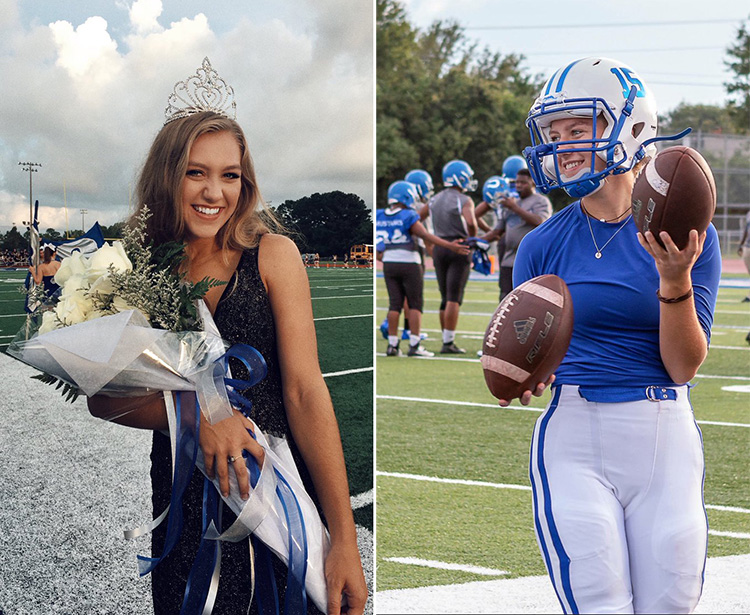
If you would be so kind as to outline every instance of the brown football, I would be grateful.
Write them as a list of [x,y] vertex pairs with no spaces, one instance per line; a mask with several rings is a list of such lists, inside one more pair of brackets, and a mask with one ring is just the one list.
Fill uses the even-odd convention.
[[520,396],[527,390],[534,390],[538,383],[546,381],[562,362],[571,340],[573,328],[573,307],[570,293],[564,281],[556,275],[542,275],[521,284],[505,297],[492,316],[484,337],[481,361],[487,386],[496,398],[509,401]]
[[680,250],[687,246],[690,229],[697,229],[700,234],[707,229],[716,209],[716,189],[713,174],[705,159],[694,149],[684,146],[675,146],[663,150],[648,162],[635,181],[631,201],[633,218],[640,233],[650,230],[663,248],[663,243],[659,237],[659,232],[666,231]]

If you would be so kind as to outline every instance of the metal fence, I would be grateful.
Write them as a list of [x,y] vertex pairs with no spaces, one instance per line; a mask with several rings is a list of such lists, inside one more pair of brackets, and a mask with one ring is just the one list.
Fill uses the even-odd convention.
[[[714,174],[717,192],[717,207],[713,222],[718,231],[723,256],[736,256],[739,241],[742,235],[747,213],[750,209],[750,136],[698,132],[687,135],[680,143],[692,147],[701,153],[710,165]],[[661,147],[668,147],[676,143],[667,141]]]

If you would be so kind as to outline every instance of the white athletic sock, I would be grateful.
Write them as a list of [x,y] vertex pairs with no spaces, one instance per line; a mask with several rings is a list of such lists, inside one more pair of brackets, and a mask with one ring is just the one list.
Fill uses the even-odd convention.
[[455,338],[455,331],[453,330],[449,330],[443,329],[442,334],[443,343],[445,344],[449,344],[453,342]]
[[413,347],[418,346],[421,341],[421,339],[420,335],[416,335],[412,333],[411,335],[410,333],[410,346]]
[[389,335],[388,338],[388,344],[394,347],[398,346],[399,340],[398,335],[392,335],[394,336]]

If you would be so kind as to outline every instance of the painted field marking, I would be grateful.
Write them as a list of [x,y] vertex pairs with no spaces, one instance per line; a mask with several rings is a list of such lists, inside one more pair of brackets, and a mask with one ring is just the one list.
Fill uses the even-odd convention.
[[372,313],[367,314],[349,315],[343,316],[325,317],[315,318],[312,320],[317,321],[335,320],[339,319],[360,318],[368,317],[366,318],[372,318]]
[[373,371],[375,367],[366,367],[364,368],[360,368],[341,371],[337,372],[325,373],[323,375],[324,378],[341,376],[364,372]]
[[370,284],[355,284],[349,283],[347,284],[313,286],[309,287],[312,289],[329,289],[344,288],[348,290],[355,290],[351,287],[369,287],[373,286]]
[[708,534],[710,535],[726,537],[744,539],[750,539],[750,533],[729,532],[713,530],[709,529]]
[[314,301],[315,300],[341,299],[346,298],[358,298],[371,297],[372,293],[367,294],[363,293],[359,295],[345,295],[337,296],[315,297],[310,298]]
[[[544,412],[545,408],[538,408],[522,406],[513,406],[501,407],[496,404],[480,403],[461,401],[397,396],[381,395],[377,395],[377,399],[387,399],[399,401],[411,401],[421,403],[430,403],[443,404],[455,406],[462,406],[485,407],[501,410],[519,410],[535,412],[539,413]],[[698,424],[734,427],[750,428],[750,424],[704,420],[696,420]]]
[[509,574],[509,572],[501,570],[477,566],[442,562],[433,560],[428,560],[410,557],[387,557],[382,560],[402,564],[419,566],[431,568],[466,572],[486,576],[500,576]]
[[11,317],[15,317],[26,316],[26,313],[19,313],[21,314],[16,314],[0,315],[0,318],[6,317],[10,318]]
[[739,350],[750,351],[750,345],[744,346],[733,346],[715,345],[711,345],[709,350],[713,349],[732,350]]
[[370,490],[362,493],[350,496],[351,507],[353,511],[364,507],[373,504],[374,497],[373,493],[374,489],[370,489]]
[[[532,491],[532,486],[497,483],[482,481],[463,479],[454,479],[405,473],[381,471],[377,470],[375,476],[380,476],[425,482],[430,482],[468,486],[475,486],[499,489],[507,489],[525,491]],[[725,512],[733,512],[746,514],[750,514],[750,509],[729,506],[705,504],[705,508]],[[728,533],[719,533],[716,535],[728,535]]]
[[721,390],[729,392],[733,392],[750,393],[750,385],[731,385],[729,386],[721,387]]

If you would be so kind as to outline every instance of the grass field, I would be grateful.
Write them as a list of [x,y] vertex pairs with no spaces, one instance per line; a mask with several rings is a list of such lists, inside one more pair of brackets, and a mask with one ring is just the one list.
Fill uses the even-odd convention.
[[[477,355],[487,323],[497,305],[498,290],[496,281],[469,281],[458,327],[456,343],[468,351],[464,356],[426,359],[384,357],[386,342],[377,333],[377,545],[377,591],[544,575],[545,570],[533,533],[528,468],[528,452],[533,425],[550,397],[534,398],[531,408],[515,405],[502,410],[487,390]],[[694,382],[691,398],[704,439],[706,462],[705,496],[710,528],[708,557],[750,553],[750,348],[744,339],[750,329],[750,303],[740,303],[747,290],[721,285],[713,330],[711,351]],[[440,347],[438,316],[439,295],[434,277],[425,281],[425,312],[422,331],[429,334],[424,347],[437,353]],[[377,308],[376,325],[383,321],[387,308],[387,293],[381,276],[376,283]]]
[[[333,399],[342,434],[349,477],[350,491],[356,502],[355,517],[358,524],[373,531],[373,502],[372,491],[373,443],[372,330],[373,273],[371,269],[341,269],[308,269],[321,366]],[[24,271],[2,271],[0,275],[0,351],[4,352],[8,344],[25,322],[24,296],[20,291],[26,276]]]

